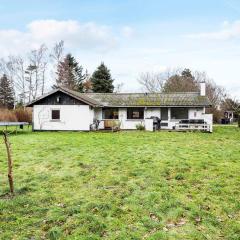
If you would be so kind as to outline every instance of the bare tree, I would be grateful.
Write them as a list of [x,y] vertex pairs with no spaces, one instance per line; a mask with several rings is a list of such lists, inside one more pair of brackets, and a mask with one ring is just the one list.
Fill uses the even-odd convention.
[[171,78],[175,76],[180,75],[183,70],[180,68],[169,68],[165,70],[167,71],[161,72],[149,72],[141,73],[138,79],[138,81],[142,87],[143,91],[148,92],[161,92],[165,91],[164,87],[165,87],[166,82]]
[[53,77],[53,82],[55,82],[57,77],[57,69],[61,61],[63,60],[64,56],[64,41],[62,40],[59,42],[55,43],[55,44],[49,56],[50,56],[50,58],[53,64],[51,74],[53,76],[52,79]]
[[122,91],[124,84],[125,83],[118,83],[120,84],[116,84],[114,88],[114,92],[116,93],[120,93]]
[[5,74],[11,81],[14,87],[14,94],[15,92],[14,101],[15,103],[20,102],[24,104],[28,101],[35,99],[36,97],[45,93],[46,89],[50,85],[47,80],[53,68],[56,76],[58,63],[62,60],[63,56],[64,46],[64,41],[59,41],[61,42],[56,43],[53,49],[49,55],[46,45],[43,44],[38,48],[29,52],[26,56],[8,56],[10,57],[0,59],[0,75]]
[[45,83],[45,73],[47,65],[47,49],[46,45],[42,44],[38,49],[34,50],[32,50],[29,56],[30,67],[31,65],[32,67],[32,71],[34,68],[34,80],[32,92],[32,98],[35,100],[39,93],[44,93]]
[[166,80],[166,76],[165,73],[158,73],[144,72],[146,73],[141,73],[140,78],[139,76],[138,82],[142,85],[143,89],[143,91],[152,92],[161,92],[163,89],[164,84]]
[[29,65],[26,70],[25,72],[26,76],[25,78],[27,83],[28,83],[28,101],[30,102],[34,95],[34,87],[33,76],[36,69],[36,66],[32,65]]
[[224,99],[226,98],[226,91],[223,87],[216,84],[213,79],[209,78],[206,72],[196,71],[193,74],[194,77],[197,83],[204,82],[206,83],[206,94],[214,107],[219,106],[223,100]]
[[50,52],[50,56],[56,63],[58,66],[58,63],[62,60],[64,52],[64,41],[62,40],[59,42],[55,43],[55,44],[51,53]]

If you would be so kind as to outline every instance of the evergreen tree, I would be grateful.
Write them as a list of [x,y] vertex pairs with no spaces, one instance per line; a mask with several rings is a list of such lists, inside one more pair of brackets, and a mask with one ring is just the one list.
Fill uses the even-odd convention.
[[64,60],[59,62],[57,70],[57,74],[56,85],[59,86],[65,87],[69,89],[74,90],[81,92],[83,92],[83,82],[85,78],[85,74],[83,74],[83,67],[79,65],[79,64],[76,60],[71,54],[67,54],[65,58],[63,59]]
[[14,106],[14,91],[12,83],[5,73],[0,79],[0,106],[1,106],[9,108],[13,108]]
[[110,71],[105,65],[104,63],[101,63],[99,67],[97,69],[93,74],[91,80],[92,84],[92,88],[93,92],[104,93],[112,93],[114,89],[113,82],[114,81],[111,76]]

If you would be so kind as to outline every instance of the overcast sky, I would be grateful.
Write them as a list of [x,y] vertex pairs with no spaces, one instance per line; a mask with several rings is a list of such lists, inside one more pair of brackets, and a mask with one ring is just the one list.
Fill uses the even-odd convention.
[[66,51],[71,53],[78,59],[81,64],[91,72],[103,61],[110,68],[115,81],[119,83],[124,82],[124,91],[137,91],[141,88],[136,80],[141,72],[150,71],[156,72],[163,71],[167,68],[184,67],[207,72],[218,84],[224,86],[235,96],[239,98],[240,92],[240,0],[203,0],[199,1],[187,0],[123,0],[119,1],[113,0],[11,0],[0,0],[0,52],[1,58],[10,54],[22,54],[44,42],[49,46],[61,39],[65,41]]

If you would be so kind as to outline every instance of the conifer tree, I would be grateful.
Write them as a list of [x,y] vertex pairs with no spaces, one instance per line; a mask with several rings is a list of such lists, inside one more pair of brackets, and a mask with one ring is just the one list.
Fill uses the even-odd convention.
[[14,107],[14,91],[13,86],[11,81],[7,76],[5,73],[0,79],[0,106],[6,107],[10,109]]
[[99,67],[97,69],[93,74],[91,80],[92,84],[92,88],[93,92],[104,93],[112,93],[114,89],[113,82],[114,81],[111,76],[110,71],[106,66],[104,63],[101,63]]
[[83,67],[79,65],[79,64],[76,60],[71,54],[67,54],[65,58],[63,59],[64,60],[59,62],[57,70],[57,74],[56,85],[62,87],[60,86],[65,87],[69,89],[79,91],[79,92],[83,92],[83,82],[85,78],[85,74],[83,74]]

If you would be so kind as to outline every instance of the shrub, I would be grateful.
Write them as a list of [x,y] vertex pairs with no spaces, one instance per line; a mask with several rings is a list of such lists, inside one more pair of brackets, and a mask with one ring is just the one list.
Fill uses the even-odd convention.
[[0,111],[0,121],[5,122],[16,122],[18,121],[16,116],[14,112],[12,110],[4,109],[6,108],[1,108]]
[[19,123],[20,122],[26,122],[31,123],[32,121],[32,110],[29,108],[23,109],[25,108],[19,108],[15,110],[14,111],[14,112]]
[[136,124],[136,129],[138,130],[142,130],[140,131],[145,130],[145,126],[141,123],[140,124]]

